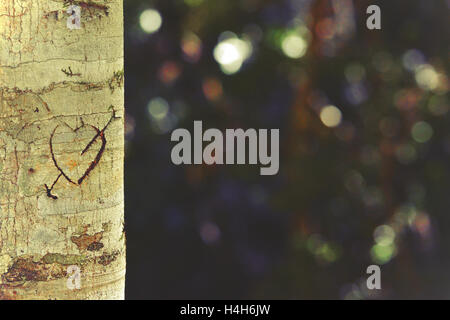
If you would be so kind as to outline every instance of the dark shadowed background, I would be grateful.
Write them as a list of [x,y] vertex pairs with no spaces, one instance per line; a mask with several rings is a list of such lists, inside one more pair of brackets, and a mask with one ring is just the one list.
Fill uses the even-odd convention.
[[[125,0],[126,92],[126,219],[128,258],[126,291],[128,299],[218,299],[269,298],[274,299],[333,298],[337,299],[450,298],[450,146],[448,81],[449,61],[449,1],[443,0],[283,0]],[[170,158],[171,148],[170,134],[176,128],[193,129],[193,120],[203,120],[203,128],[280,128],[280,172],[274,176],[259,176],[259,166],[237,165],[173,165]],[[366,287],[366,268],[372,264],[381,265],[382,290],[369,291]],[[366,8],[372,4],[379,4],[382,15],[382,30],[368,30]]]

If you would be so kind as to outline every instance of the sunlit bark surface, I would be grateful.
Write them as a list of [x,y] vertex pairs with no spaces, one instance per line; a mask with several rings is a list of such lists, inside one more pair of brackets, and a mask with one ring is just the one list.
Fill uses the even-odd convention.
[[[0,299],[122,299],[124,295],[125,255],[125,237],[123,229],[123,23],[122,0],[69,1],[59,0],[0,0]],[[77,9],[81,14],[79,27],[76,20]]]

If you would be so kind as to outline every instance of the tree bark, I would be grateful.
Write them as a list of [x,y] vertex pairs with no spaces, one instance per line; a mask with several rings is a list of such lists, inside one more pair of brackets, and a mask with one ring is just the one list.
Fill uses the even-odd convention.
[[124,299],[125,245],[123,210],[123,114],[123,19],[122,0],[1,0],[0,5],[0,299]]

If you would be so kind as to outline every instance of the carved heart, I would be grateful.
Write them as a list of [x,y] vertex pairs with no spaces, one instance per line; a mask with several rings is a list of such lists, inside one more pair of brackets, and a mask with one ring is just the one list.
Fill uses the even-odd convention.
[[68,126],[57,126],[51,136],[50,143],[50,147],[54,163],[64,178],[74,184],[81,185],[100,160],[106,145],[106,140],[102,132],[96,127],[88,125],[84,125],[74,130]]

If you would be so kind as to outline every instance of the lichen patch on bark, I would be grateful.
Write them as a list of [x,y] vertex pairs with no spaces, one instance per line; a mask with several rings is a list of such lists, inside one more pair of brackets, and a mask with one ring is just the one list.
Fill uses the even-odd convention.
[[79,250],[82,251],[88,250],[91,251],[96,251],[103,247],[103,244],[100,242],[103,236],[103,230],[102,232],[98,232],[92,235],[89,235],[85,233],[81,235],[77,236],[75,235],[71,237],[71,241],[76,244]]
[[61,278],[66,276],[66,271],[63,264],[55,263],[44,263],[41,261],[35,262],[30,258],[17,258],[13,264],[6,273],[2,274],[2,283],[7,284],[22,283],[26,281],[47,281]]

